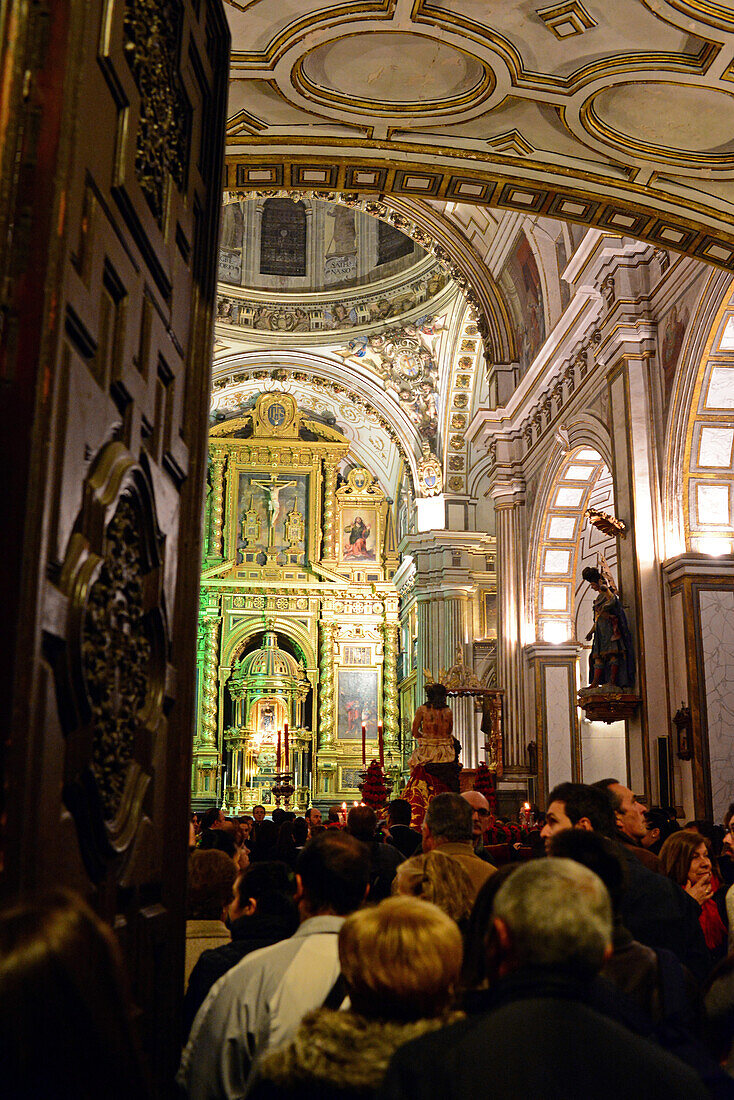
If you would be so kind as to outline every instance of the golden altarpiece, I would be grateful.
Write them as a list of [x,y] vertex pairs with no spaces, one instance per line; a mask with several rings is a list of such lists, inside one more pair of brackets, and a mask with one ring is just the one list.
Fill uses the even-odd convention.
[[[383,722],[386,766],[396,778],[401,768],[397,689],[398,597],[392,578],[398,565],[392,509],[370,471],[350,463],[350,442],[336,429],[302,413],[291,394],[261,393],[251,411],[214,425],[210,432],[210,481],[207,507],[198,654],[198,718],[193,750],[192,803],[195,808],[218,802],[235,814],[259,804],[273,806],[278,747],[281,742],[281,771],[289,770],[294,789],[291,805],[302,810],[312,801],[339,803],[357,798],[362,761],[362,724],[366,726],[367,760],[378,755],[378,722]],[[285,722],[288,726],[289,766],[285,768]]]

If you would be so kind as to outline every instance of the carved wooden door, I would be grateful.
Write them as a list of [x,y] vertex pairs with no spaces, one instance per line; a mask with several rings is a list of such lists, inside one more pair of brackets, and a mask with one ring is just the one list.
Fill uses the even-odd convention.
[[22,890],[64,883],[80,889],[115,927],[127,958],[143,1039],[161,1092],[179,1057],[177,1018],[182,985],[185,872],[202,505],[229,37],[220,0],[11,0],[0,9],[0,412],[4,507],[1,604],[3,613],[2,863],[0,893],[10,897]]

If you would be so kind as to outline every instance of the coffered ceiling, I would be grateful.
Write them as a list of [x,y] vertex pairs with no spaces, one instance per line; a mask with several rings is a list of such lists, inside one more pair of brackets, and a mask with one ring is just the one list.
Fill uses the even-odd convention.
[[233,37],[226,184],[230,190],[302,189],[355,192],[488,205],[600,226],[685,252],[734,270],[734,10],[730,0],[576,0],[547,4],[524,0],[340,0],[319,3],[302,0],[225,0]]

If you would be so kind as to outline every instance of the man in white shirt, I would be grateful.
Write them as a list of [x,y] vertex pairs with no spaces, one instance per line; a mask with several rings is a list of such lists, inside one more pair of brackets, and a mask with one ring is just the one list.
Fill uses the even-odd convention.
[[305,1013],[323,1005],[339,977],[338,933],[345,916],[360,906],[366,894],[369,872],[369,856],[362,844],[346,833],[329,830],[309,843],[300,854],[296,868],[297,894],[301,924],[295,934],[286,940],[250,954],[215,983],[195,1019],[182,1059],[177,1079],[190,1100],[240,1100],[245,1094],[248,1075],[254,1058],[268,1048],[278,1046],[292,1035]]

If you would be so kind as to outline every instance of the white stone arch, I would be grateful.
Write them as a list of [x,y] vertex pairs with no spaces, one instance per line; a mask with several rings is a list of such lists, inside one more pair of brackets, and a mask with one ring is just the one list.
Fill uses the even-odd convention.
[[[561,472],[572,456],[583,450],[596,451],[608,470],[612,470],[612,448],[609,434],[595,417],[588,413],[580,413],[566,428],[569,447],[558,441],[553,444],[545,459],[543,471],[528,525],[529,534],[526,585],[526,614],[530,635],[542,641],[542,631],[538,629],[538,593],[537,588],[540,557],[544,549],[552,548],[543,537],[548,525],[548,517]],[[580,519],[589,503],[581,503],[577,510]],[[577,525],[576,535],[580,538],[581,526],[580,521]]]
[[[554,454],[543,508],[538,513],[528,566],[529,573],[527,589],[537,641],[555,643],[568,642],[576,637],[577,606],[579,594],[578,577],[583,564],[594,564],[588,553],[584,553],[585,511],[600,495],[598,488],[600,482],[611,491],[611,474],[608,464],[596,448],[581,444],[564,452],[559,446]],[[615,544],[613,539],[592,540],[591,545],[606,553]],[[607,505],[602,509],[613,513],[613,493],[607,490],[599,502]]]
[[[593,592],[580,576],[585,566],[597,566],[598,554],[602,554],[615,580],[617,576],[617,540],[600,532],[583,517],[589,506],[614,516],[614,496],[608,437],[604,453],[589,441],[589,432],[577,430],[572,433],[572,446],[567,449],[558,443],[550,454],[532,523],[526,592],[529,634],[537,639],[528,651],[540,663],[541,677],[544,664],[566,666],[576,689],[588,683],[590,642],[585,638],[593,623]],[[551,782],[560,779],[548,762],[568,758],[569,769],[578,768],[578,779],[591,782],[610,774],[627,774],[626,723],[593,723],[569,700],[570,736],[554,728],[547,714],[544,718],[544,752]]]
[[307,672],[312,683],[318,662],[314,644],[307,628],[295,618],[274,615],[271,609],[263,609],[242,618],[237,628],[229,634],[222,648],[220,665],[231,668],[235,661],[239,659],[246,650],[248,644],[255,635],[264,633],[266,617],[276,633],[286,637],[299,646],[306,658]]
[[[420,434],[404,410],[390,399],[374,374],[366,368],[356,364],[345,365],[344,361],[327,351],[282,350],[277,352],[259,349],[246,352],[235,352],[230,355],[219,357],[214,362],[213,383],[236,378],[238,372],[266,369],[269,373],[280,368],[292,372],[298,372],[336,385],[366,401],[369,406],[388,421],[395,435],[396,444],[411,473],[414,489],[418,495],[417,469],[422,456]],[[263,389],[267,388],[268,380],[263,379],[260,384]]]
[[688,327],[674,381],[666,431],[664,509],[665,540],[664,557],[669,559],[687,551],[698,551],[718,556],[734,551],[734,285],[728,273],[712,271]]

